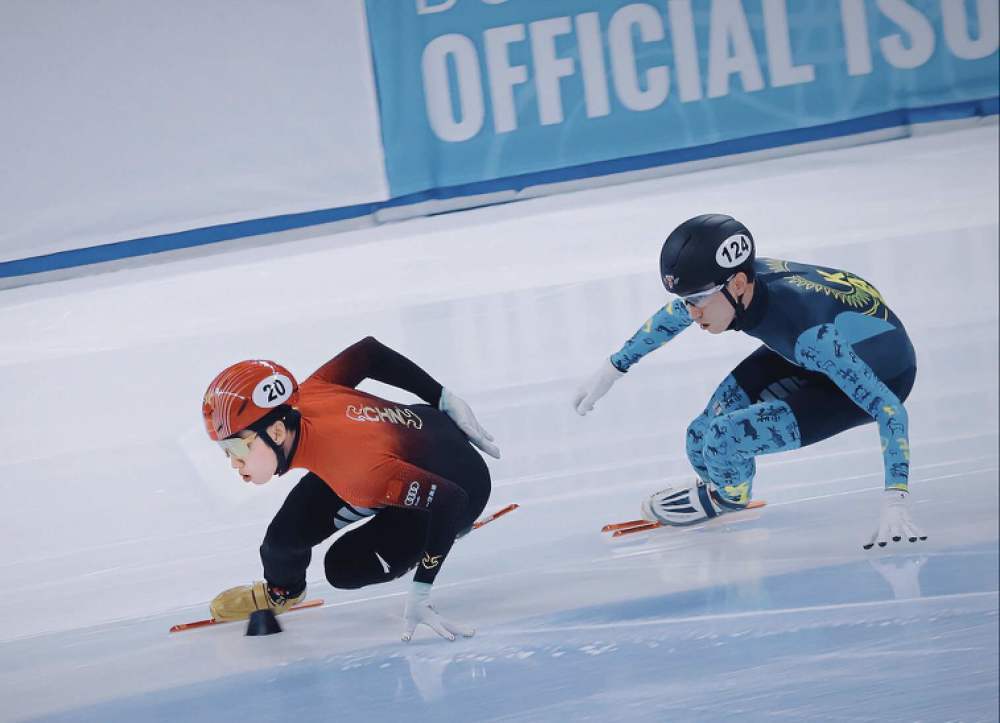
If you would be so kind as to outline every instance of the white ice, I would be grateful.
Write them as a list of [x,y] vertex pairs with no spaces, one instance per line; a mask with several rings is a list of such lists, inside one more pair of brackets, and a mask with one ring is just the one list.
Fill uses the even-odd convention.
[[[700,720],[776,718],[788,720],[996,720],[998,700],[998,146],[995,122],[975,128],[575,193],[0,292],[0,367],[6,411],[0,424],[4,452],[0,470],[0,719],[53,721],[222,720]],[[257,545],[293,479],[254,489],[239,481],[201,431],[199,409],[204,386],[223,366],[246,357],[278,358],[302,376],[367,333],[406,354],[467,399],[502,446],[489,510],[517,501],[522,509],[458,542],[434,588],[439,611],[478,628],[472,640],[449,643],[424,632],[408,645],[399,641],[405,580],[352,592],[334,590],[323,580],[321,547],[309,572],[310,596],[324,598],[324,607],[283,616],[280,636],[245,637],[242,623],[168,635],[169,625],[207,616],[207,601],[221,589],[260,577]],[[756,344],[740,334],[711,337],[694,328],[638,365],[585,419],[571,411],[572,388],[664,302],[656,267],[660,241],[677,221],[708,210],[732,213],[754,230],[762,254],[849,269],[873,281],[906,324],[918,352],[919,374],[910,402],[914,513],[930,540],[867,553],[860,548],[875,526],[882,479],[878,434],[871,425],[805,449],[759,460],[755,494],[767,508],[704,526],[611,541],[599,531],[605,522],[636,517],[642,496],[691,474],[683,455],[683,430],[722,377]],[[407,394],[369,383],[366,388],[408,402]]]

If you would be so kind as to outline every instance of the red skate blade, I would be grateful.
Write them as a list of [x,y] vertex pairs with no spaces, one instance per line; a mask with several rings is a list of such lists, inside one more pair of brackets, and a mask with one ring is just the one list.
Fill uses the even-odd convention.
[[604,525],[601,531],[606,532],[616,531],[639,526],[647,526],[651,524],[659,524],[657,523],[651,523],[649,520],[641,519],[640,519],[616,523],[612,523]]
[[472,529],[478,529],[491,522],[519,508],[519,504],[512,503],[489,515],[477,521],[473,524]]
[[[175,625],[170,628],[169,632],[173,633],[181,631],[234,622],[240,622],[236,620],[228,621],[221,621],[213,618],[200,620],[187,623],[183,623]],[[313,599],[302,602],[291,607],[285,613],[308,608],[317,607],[324,604],[324,599]]]
[[[612,537],[619,537],[626,534],[654,529],[664,526],[660,523],[651,521],[644,519],[638,519],[617,523],[611,523],[602,527],[602,532],[613,532]],[[742,511],[763,508],[767,503],[763,500],[752,500]]]
[[652,530],[664,526],[657,522],[653,523],[643,520],[644,524],[616,530],[612,533],[612,537],[616,538],[631,534]]

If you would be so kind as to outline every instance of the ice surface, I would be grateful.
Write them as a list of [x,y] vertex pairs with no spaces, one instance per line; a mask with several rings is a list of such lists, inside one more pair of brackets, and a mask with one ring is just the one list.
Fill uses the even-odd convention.
[[[0,720],[132,721],[143,720],[700,720],[778,718],[790,720],[996,720],[998,700],[998,146],[997,125],[742,166],[418,220],[326,237],[0,293],[0,369],[9,412],[0,423],[5,458],[0,467],[0,573]],[[439,611],[479,628],[474,639],[449,644],[424,631],[409,646],[398,641],[405,580],[358,591],[335,591],[322,578],[321,559],[310,568],[310,595],[326,599],[325,607],[284,616],[282,635],[246,639],[241,623],[169,635],[170,624],[203,617],[214,593],[260,575],[256,546],[291,483],[282,480],[257,490],[239,483],[200,430],[199,397],[215,372],[241,357],[272,356],[302,375],[367,333],[400,350],[465,397],[502,445],[490,509],[516,500],[523,508],[458,542],[434,589]],[[753,228],[763,254],[848,268],[876,284],[906,324],[917,348],[919,370],[910,408],[914,511],[930,540],[895,550],[861,551],[876,521],[882,470],[876,429],[867,426],[801,451],[759,459],[755,494],[769,506],[694,529],[668,530],[612,542],[598,532],[605,522],[635,517],[643,495],[688,475],[682,432],[721,378],[756,344],[742,335],[709,336],[693,329],[640,364],[584,419],[568,404],[574,386],[664,302],[655,266],[662,235],[679,220],[706,211],[732,212]],[[368,388],[407,402],[407,395],[372,384]]]

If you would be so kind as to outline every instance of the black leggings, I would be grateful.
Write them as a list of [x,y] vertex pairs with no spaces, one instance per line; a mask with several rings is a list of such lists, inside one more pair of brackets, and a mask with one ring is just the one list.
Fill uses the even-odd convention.
[[[398,578],[416,565],[424,551],[429,521],[428,512],[392,507],[371,510],[350,505],[343,500],[318,476],[310,472],[305,475],[290,492],[269,526],[260,550],[265,578],[270,585],[286,588],[292,596],[299,593],[306,585],[306,570],[311,560],[313,548],[344,527],[364,517],[373,517],[341,536],[331,545],[325,556],[325,573],[330,584],[338,588],[353,589]],[[485,506],[491,490],[489,471],[481,456],[463,439],[460,444],[448,443],[440,445],[425,459],[419,460],[420,466],[459,485],[468,495],[469,501],[458,527],[462,534],[468,531]]]
[[[782,400],[791,408],[799,427],[801,448],[826,439],[852,428],[872,422],[872,417],[839,388],[825,374],[805,369],[789,362],[766,346],[761,346],[741,362],[732,372],[733,377],[753,403]],[[892,378],[883,380],[887,387],[903,402],[907,399],[915,381],[916,369],[914,365]]]

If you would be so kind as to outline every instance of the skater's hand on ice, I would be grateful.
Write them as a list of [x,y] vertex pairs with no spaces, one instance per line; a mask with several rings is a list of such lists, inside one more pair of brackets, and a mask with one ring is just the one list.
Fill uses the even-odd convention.
[[884,490],[881,506],[879,526],[868,543],[863,546],[866,550],[871,548],[877,543],[879,547],[885,547],[889,541],[898,542],[905,538],[911,543],[926,540],[927,536],[912,522],[910,515],[908,492],[895,489]]
[[407,599],[404,615],[404,630],[402,636],[403,642],[409,642],[412,638],[416,627],[420,624],[425,624],[442,637],[451,641],[455,640],[457,636],[470,637],[474,636],[475,630],[469,627],[449,621],[443,618],[431,607],[429,599],[432,584],[414,582]]
[[613,384],[625,374],[611,363],[609,359],[605,359],[600,366],[577,390],[573,398],[573,406],[577,413],[582,416],[593,410],[595,403],[606,394]]
[[449,416],[466,436],[470,442],[487,454],[500,460],[500,450],[492,435],[481,426],[468,404],[447,389],[443,387],[439,404],[439,409]]

